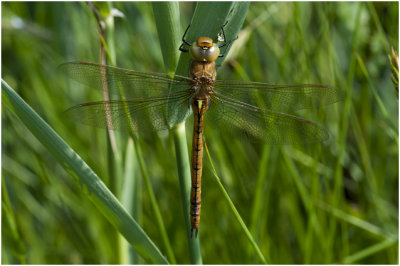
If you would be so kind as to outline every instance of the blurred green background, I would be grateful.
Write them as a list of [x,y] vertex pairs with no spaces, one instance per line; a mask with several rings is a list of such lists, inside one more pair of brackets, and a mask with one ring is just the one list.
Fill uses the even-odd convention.
[[[391,46],[398,51],[398,2],[342,3],[293,3],[255,2],[250,5],[243,27],[226,60],[219,70],[218,78],[277,83],[315,83],[328,84],[346,91],[347,97],[344,101],[319,110],[307,110],[296,114],[321,124],[330,131],[330,139],[324,143],[302,146],[268,146],[243,144],[236,140],[221,138],[213,127],[206,130],[206,140],[217,172],[236,207],[268,261],[275,264],[318,263],[398,264],[398,99],[392,82],[388,56]],[[6,107],[2,104],[2,263],[59,264],[148,263],[133,252],[126,262],[115,253],[116,235],[111,225],[87,198],[83,190]],[[99,93],[70,81],[55,69],[59,64],[70,61],[99,62],[99,42],[96,21],[87,3],[2,2],[2,78],[34,109],[46,120],[107,184],[111,183],[108,173],[106,131],[77,124],[64,118],[63,111],[76,104],[101,99]],[[217,186],[206,156],[203,174],[202,213],[200,234],[203,262],[209,264],[260,263]],[[188,248],[172,137],[164,132],[153,132],[149,137],[139,142],[177,263],[189,263]],[[115,18],[116,66],[141,71],[165,72],[151,2],[122,3],[114,2],[113,6],[125,16]],[[164,249],[139,173],[136,169],[137,193],[130,208],[144,229],[164,254]],[[181,33],[190,22],[196,3],[180,3]],[[188,129],[188,146],[191,151],[191,133]]]

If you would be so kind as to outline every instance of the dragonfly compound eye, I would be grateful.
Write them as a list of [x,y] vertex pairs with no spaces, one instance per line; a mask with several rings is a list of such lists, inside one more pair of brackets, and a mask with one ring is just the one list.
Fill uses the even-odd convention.
[[189,52],[193,59],[197,61],[205,61],[210,62],[215,61],[218,57],[220,53],[220,51],[218,45],[213,43],[212,39],[207,37],[202,37],[198,38],[197,42],[193,43],[189,50]]

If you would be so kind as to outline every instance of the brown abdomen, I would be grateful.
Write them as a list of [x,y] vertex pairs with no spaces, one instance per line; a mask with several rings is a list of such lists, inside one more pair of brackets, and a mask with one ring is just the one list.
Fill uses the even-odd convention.
[[192,108],[194,116],[194,129],[192,145],[191,177],[192,178],[191,199],[191,206],[190,210],[191,222],[191,235],[193,235],[193,230],[196,230],[195,234],[197,237],[200,220],[201,204],[201,182],[202,170],[203,148],[203,124],[204,114],[207,110],[208,104],[207,100],[194,99],[192,103]]

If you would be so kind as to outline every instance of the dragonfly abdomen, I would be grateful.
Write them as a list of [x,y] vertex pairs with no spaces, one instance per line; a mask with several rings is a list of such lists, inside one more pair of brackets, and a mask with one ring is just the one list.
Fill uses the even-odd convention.
[[191,219],[191,234],[192,236],[195,229],[195,234],[197,237],[200,220],[201,204],[201,181],[202,171],[203,163],[202,165],[203,151],[203,125],[204,115],[208,107],[208,103],[207,99],[194,99],[192,102],[192,108],[194,116],[194,131],[192,145],[192,156],[191,167],[192,165],[191,174],[192,181],[191,196],[191,209],[190,213]]

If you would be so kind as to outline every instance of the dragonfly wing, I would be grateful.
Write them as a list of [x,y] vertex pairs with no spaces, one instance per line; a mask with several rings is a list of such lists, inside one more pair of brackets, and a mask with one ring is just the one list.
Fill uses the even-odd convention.
[[141,72],[103,65],[93,63],[81,62],[72,62],[63,64],[58,67],[61,71],[67,74],[72,79],[90,87],[98,89],[101,91],[107,89],[111,95],[115,95],[127,99],[149,97],[163,95],[179,91],[187,90],[191,86],[192,82],[190,78],[171,74],[159,73]]
[[233,81],[215,81],[214,91],[233,99],[266,109],[274,110],[284,112],[310,108],[318,108],[322,106],[334,103],[344,99],[345,95],[343,91],[331,86],[315,84],[284,84],[280,85],[255,82]]
[[103,128],[109,128],[117,130],[128,130],[131,126],[135,132],[142,132],[168,129],[172,126],[185,120],[191,113],[191,111],[188,103],[191,95],[188,91],[184,91],[165,96],[146,98],[141,98],[126,100],[104,101],[86,103],[78,105],[66,110],[66,115],[71,119],[87,125]]
[[223,95],[213,94],[211,97],[211,102],[210,107],[206,114],[206,121],[208,121],[220,131],[227,134],[233,134],[249,141],[260,141],[269,144],[295,144],[315,142],[325,140],[329,137],[327,131],[318,125],[308,120],[294,116],[259,108],[242,102],[231,99]]

